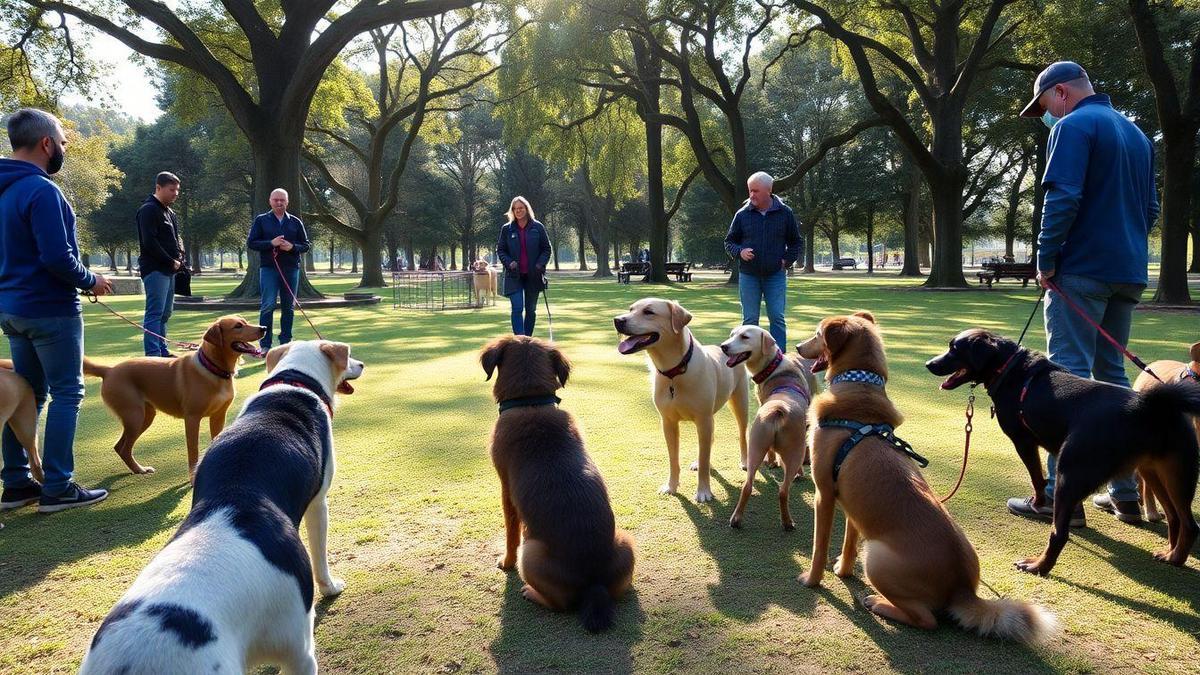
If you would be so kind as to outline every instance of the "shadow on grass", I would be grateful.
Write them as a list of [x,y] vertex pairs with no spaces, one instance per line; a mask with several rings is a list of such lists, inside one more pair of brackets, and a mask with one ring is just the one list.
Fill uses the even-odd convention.
[[642,641],[646,617],[639,598],[636,585],[616,604],[616,616],[613,628],[601,634],[591,634],[584,630],[575,611],[553,612],[524,598],[520,591],[524,584],[514,569],[507,572],[500,615],[500,632],[490,646],[490,652],[495,661],[499,673],[508,674],[551,671],[574,672],[597,672],[625,674],[634,672],[633,647]]

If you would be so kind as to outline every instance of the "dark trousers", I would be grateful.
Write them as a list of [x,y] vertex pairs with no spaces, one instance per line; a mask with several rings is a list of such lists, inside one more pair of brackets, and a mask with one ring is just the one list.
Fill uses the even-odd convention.
[[529,274],[521,274],[520,278],[522,289],[508,295],[511,303],[511,319],[513,334],[520,335],[532,336],[535,324],[537,303],[540,292],[538,277],[531,278]]

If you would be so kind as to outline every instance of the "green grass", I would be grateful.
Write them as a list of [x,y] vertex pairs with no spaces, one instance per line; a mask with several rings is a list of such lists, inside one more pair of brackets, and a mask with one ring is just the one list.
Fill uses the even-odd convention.
[[[742,531],[726,526],[744,475],[737,467],[736,427],[728,410],[719,413],[714,459],[714,504],[656,495],[667,465],[658,419],[651,404],[645,356],[619,356],[610,318],[643,294],[676,298],[694,313],[694,334],[707,345],[721,341],[740,318],[735,291],[708,276],[680,286],[625,286],[575,277],[556,279],[551,289],[557,342],[576,365],[561,404],[576,416],[608,485],[618,523],[638,539],[634,591],[620,604],[616,629],[599,636],[586,635],[573,614],[554,615],[521,599],[519,578],[493,567],[504,542],[497,481],[485,448],[496,413],[476,352],[486,340],[507,331],[507,306],[436,314],[394,311],[388,303],[365,309],[321,310],[315,317],[327,337],[348,341],[368,368],[335,420],[339,471],[330,494],[332,568],[349,583],[343,596],[318,606],[317,640],[321,667],[328,672],[808,672],[893,670],[906,672],[1193,671],[1200,632],[1200,592],[1194,556],[1186,570],[1167,567],[1150,559],[1165,537],[1165,525],[1129,527],[1088,508],[1089,529],[1076,531],[1048,580],[1017,573],[1011,561],[1041,551],[1049,526],[1007,516],[1002,501],[1031,490],[1011,446],[988,415],[982,391],[967,482],[948,507],[980,553],[983,579],[1001,594],[1040,602],[1059,614],[1063,637],[1039,650],[974,637],[948,623],[929,633],[882,621],[856,601],[869,591],[862,580],[828,577],[819,591],[802,588],[795,577],[811,565],[812,483],[802,481],[791,493],[796,532],[780,531],[771,480],[759,478]],[[4,515],[0,551],[0,673],[45,673],[75,670],[98,623],[184,518],[190,504],[181,421],[161,416],[138,444],[137,457],[159,470],[152,476],[129,476],[111,449],[120,429],[99,400],[97,382],[89,380],[76,443],[77,477],[86,484],[111,488],[111,498],[95,508],[41,517],[28,510]],[[963,327],[982,326],[1016,336],[1028,315],[1035,292],[1008,283],[991,292],[932,293],[890,276],[826,275],[791,280],[788,315],[793,342],[825,315],[867,307],[878,316],[889,352],[892,394],[908,419],[898,432],[932,462],[925,475],[939,494],[950,489],[960,466],[965,391],[943,392],[921,365]],[[1137,312],[1132,349],[1147,360],[1182,357],[1200,325],[1194,314]],[[88,354],[110,362],[141,352],[140,336],[93,305],[86,309]],[[174,337],[197,340],[214,314],[179,311],[170,326]],[[241,369],[239,399],[254,391],[264,374],[258,363]],[[198,292],[216,294],[234,282],[197,279]],[[114,307],[139,317],[140,298],[118,298]],[[318,280],[327,292],[348,291],[353,279]],[[684,457],[689,463],[695,449],[695,430],[684,425]],[[695,476],[684,472],[681,494],[694,493]],[[1027,343],[1045,345],[1038,320]],[[311,336],[297,316],[297,337]]]

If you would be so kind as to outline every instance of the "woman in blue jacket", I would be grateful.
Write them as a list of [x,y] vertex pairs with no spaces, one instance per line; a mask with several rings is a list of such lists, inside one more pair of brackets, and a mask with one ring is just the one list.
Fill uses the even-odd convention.
[[534,328],[538,295],[546,287],[545,270],[551,255],[551,245],[544,226],[535,219],[531,205],[524,197],[518,196],[513,199],[507,212],[508,222],[501,227],[496,247],[497,254],[504,267],[503,293],[511,300],[513,334],[531,336]]

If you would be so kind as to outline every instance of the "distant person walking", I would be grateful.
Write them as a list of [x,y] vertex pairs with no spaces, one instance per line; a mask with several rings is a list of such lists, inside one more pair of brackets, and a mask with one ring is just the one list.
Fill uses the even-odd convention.
[[280,306],[280,321],[279,344],[286,344],[291,341],[294,313],[292,296],[284,286],[297,293],[300,280],[300,263],[302,254],[310,250],[310,243],[302,221],[287,211],[289,196],[286,190],[277,187],[270,195],[271,210],[256,217],[251,226],[247,243],[249,249],[260,251],[260,283],[261,295],[259,325],[266,327],[266,333],[260,343],[261,350],[265,352],[271,348],[274,310],[278,299]]
[[172,357],[165,341],[149,332],[167,337],[167,323],[173,312],[176,273],[184,266],[185,259],[176,216],[171,207],[180,195],[181,181],[175,174],[163,171],[156,176],[154,193],[145,199],[136,215],[140,252],[138,263],[146,297],[143,325],[148,332],[143,337],[145,356]]
[[551,255],[551,246],[545,227],[535,219],[532,207],[524,197],[518,196],[511,201],[507,215],[508,221],[501,227],[496,247],[497,253],[504,268],[503,294],[510,299],[512,332],[517,335],[532,336],[536,317],[536,308],[539,295],[546,287],[545,270]]
[[9,428],[3,429],[0,511],[38,503],[40,512],[49,513],[96,503],[108,497],[106,489],[87,490],[73,481],[73,453],[78,414],[85,391],[82,370],[84,322],[77,289],[89,289],[98,296],[111,292],[111,283],[105,276],[91,272],[81,264],[74,211],[50,176],[63,166],[67,141],[60,122],[51,114],[35,109],[21,109],[8,118],[7,129],[13,151],[11,159],[0,159],[0,327],[8,338],[15,371],[32,385],[39,416],[49,397],[43,446],[44,485],[32,479],[27,453]]

